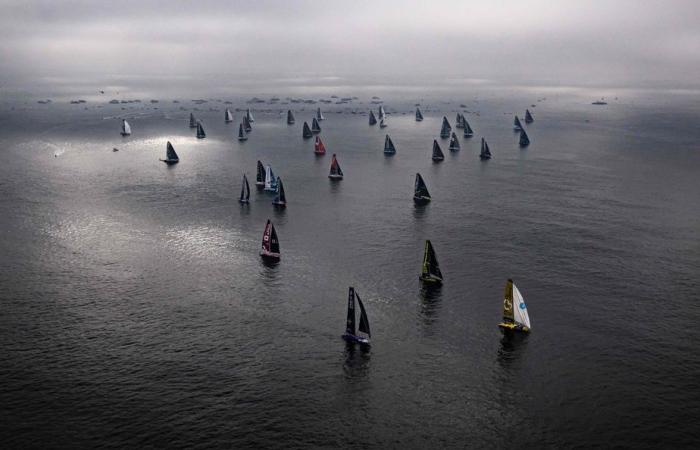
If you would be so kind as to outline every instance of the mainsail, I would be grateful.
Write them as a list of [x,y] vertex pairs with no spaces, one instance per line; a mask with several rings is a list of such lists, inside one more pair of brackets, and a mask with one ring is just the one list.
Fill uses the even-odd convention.
[[315,134],[319,133],[321,132],[321,128],[319,123],[317,119],[314,117],[312,120],[312,124],[311,131]]
[[450,151],[458,151],[461,149],[459,141],[455,132],[452,132],[449,148]]
[[521,129],[520,132],[519,141],[519,145],[520,147],[524,147],[529,146],[530,142],[529,138],[524,129]]
[[122,120],[122,126],[121,135],[124,136],[129,136],[131,133],[131,128],[129,124],[126,120]]
[[[352,286],[349,288],[346,321],[346,329],[343,338],[350,342],[356,342],[362,344],[369,345],[371,336],[368,318],[365,308],[359,296]],[[355,298],[356,299],[360,309],[360,320],[356,330]],[[367,337],[362,337],[357,335],[357,332],[365,333]]]
[[314,153],[318,155],[322,155],[326,153],[326,150],[324,145],[320,137],[316,136],[314,147]]
[[337,160],[336,155],[337,154],[333,154],[331,164],[329,176],[329,178],[334,179],[342,179],[343,177],[343,173],[341,168]]
[[174,164],[179,162],[179,158],[172,145],[168,140],[166,147],[166,158],[160,160],[168,164]]
[[421,111],[419,107],[416,108],[415,116],[415,120],[417,121],[421,121],[423,120],[423,116]]
[[522,295],[511,279],[508,279],[505,288],[503,304],[503,322],[499,324],[500,328],[511,330],[526,331],[530,331],[531,325],[526,305]]
[[281,178],[277,176],[277,186],[276,195],[272,202],[273,205],[278,206],[282,206],[282,207],[286,206],[286,197],[284,189]]
[[324,117],[321,111],[320,106],[318,109],[317,107],[316,118],[319,122],[320,121],[324,120]]
[[243,124],[242,122],[239,126],[238,140],[240,141],[244,141],[248,139],[247,134],[245,131]]
[[369,125],[375,125],[377,122],[377,120],[372,110],[370,110],[369,115]]
[[250,190],[248,181],[246,176],[244,173],[242,180],[241,190],[239,200],[240,203],[249,203],[250,194]]
[[480,158],[483,159],[490,159],[492,155],[491,154],[490,150],[487,143],[484,138],[482,138],[481,143],[481,147]]
[[440,284],[443,279],[433,247],[430,240],[426,240],[424,254],[422,270],[421,274],[419,278],[424,282]]
[[265,186],[264,191],[277,191],[277,185],[276,178],[274,174],[270,165],[267,165],[265,171]]
[[396,150],[394,145],[389,135],[387,134],[385,138],[384,151],[385,154],[392,155],[396,153]]
[[441,128],[440,137],[443,138],[448,138],[450,137],[451,129],[449,122],[445,116],[443,116],[442,126]]
[[473,131],[468,122],[464,116],[462,116],[463,118],[464,132],[463,136],[466,138],[474,136],[473,135]]
[[529,110],[530,109],[526,109],[525,117],[525,121],[526,123],[530,123],[534,122],[534,119]]
[[256,185],[259,188],[265,186],[266,177],[266,173],[265,168],[259,159],[257,162],[257,166]]
[[432,156],[432,160],[435,161],[440,161],[444,160],[444,155],[437,141],[438,140],[434,140],[433,147]]
[[251,132],[252,131],[252,127],[251,122],[248,116],[247,115],[243,117],[243,125],[246,132],[247,133]]
[[429,193],[426,185],[422,177],[419,173],[416,173],[414,191],[414,200],[418,203],[423,202],[427,202],[431,200],[431,197]]
[[295,123],[295,118],[291,110],[288,110],[287,115],[287,124],[291,125]]
[[197,121],[197,132],[196,136],[198,139],[202,139],[206,137],[206,135],[203,127],[201,123],[201,121]]
[[196,128],[197,126],[197,121],[194,116],[193,113],[190,113],[189,126],[191,128]]
[[523,128],[521,123],[517,115],[516,115],[514,119],[514,129],[515,131],[519,131]]
[[314,135],[313,134],[307,122],[305,121],[303,125],[303,138],[310,138]]
[[273,224],[268,218],[262,240],[262,245],[260,253],[263,257],[278,259],[280,258],[280,248],[278,239],[276,231]]
[[233,120],[233,116],[230,110],[227,108],[225,112],[225,122],[228,123],[232,122]]

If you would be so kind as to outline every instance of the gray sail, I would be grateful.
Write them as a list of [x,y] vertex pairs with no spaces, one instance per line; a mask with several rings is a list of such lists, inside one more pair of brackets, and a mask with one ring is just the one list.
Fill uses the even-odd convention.
[[303,127],[303,138],[311,138],[313,135],[312,131],[309,126],[307,122],[304,122]]
[[423,116],[421,111],[420,108],[417,107],[416,109],[415,116],[415,120],[417,121],[421,121],[423,120]]
[[246,133],[248,133],[252,131],[252,126],[248,116],[247,115],[243,117],[243,123]]
[[523,128],[521,123],[517,115],[516,115],[514,119],[514,129],[515,131],[519,131]]
[[238,140],[240,141],[244,141],[248,139],[247,134],[245,131],[243,124],[242,123],[238,125],[240,126],[239,127]]
[[179,160],[179,158],[172,145],[169,141],[167,143],[166,158],[170,160]]
[[370,110],[369,115],[369,125],[373,125],[377,124],[377,120],[372,110]]
[[449,148],[450,151],[458,151],[461,149],[459,141],[457,137],[456,133],[452,132]]
[[358,327],[358,331],[365,333],[370,337],[371,337],[370,327],[366,311],[358,293],[356,291],[355,294],[358,304],[360,308],[360,322]]
[[396,150],[394,145],[389,135],[387,134],[385,138],[384,153],[387,154],[395,154]]
[[316,134],[321,132],[321,128],[319,123],[317,119],[314,117],[312,120],[312,124],[311,131]]
[[252,114],[249,108],[248,110],[247,108],[246,112],[246,116],[249,122],[255,122],[255,119],[254,119]]
[[243,176],[240,195],[239,200],[240,203],[247,203],[249,202],[250,194],[250,189],[248,181],[246,175],[244,174]]
[[203,127],[201,123],[201,121],[197,121],[197,132],[196,136],[198,139],[202,139],[206,137],[206,134]]
[[287,115],[287,124],[290,125],[295,124],[295,118],[291,110],[288,110]]
[[438,140],[434,140],[433,146],[432,159],[434,161],[440,161],[444,160],[444,155],[437,141]]
[[468,122],[464,117],[463,115],[463,120],[464,130],[463,137],[468,138],[468,137],[472,137],[474,133]]
[[429,193],[426,185],[420,173],[416,173],[414,189],[414,200],[417,202],[426,202],[431,200],[431,197]]
[[481,147],[480,158],[483,160],[490,159],[492,156],[489,148],[487,143],[484,138],[482,138],[481,143]]
[[442,126],[441,128],[440,137],[445,139],[450,137],[451,129],[449,122],[445,116],[443,116]]
[[382,104],[380,106],[378,112],[378,117],[380,121],[386,118],[386,114]]
[[526,123],[530,123],[534,122],[534,119],[529,110],[530,109],[526,109],[525,117],[525,121]]
[[321,121],[325,119],[321,111],[320,106],[318,109],[317,107],[316,119],[319,121]]
[[456,123],[455,127],[458,128],[464,128],[464,122],[463,124],[464,119],[463,115],[461,113],[457,113],[456,119]]

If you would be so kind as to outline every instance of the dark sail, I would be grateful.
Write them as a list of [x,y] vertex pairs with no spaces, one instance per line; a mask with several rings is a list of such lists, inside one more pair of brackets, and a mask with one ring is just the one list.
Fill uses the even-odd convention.
[[206,135],[203,127],[200,121],[197,121],[197,133],[196,137],[199,139],[202,139],[206,137]]
[[264,186],[265,184],[265,169],[262,163],[258,159],[257,163],[257,167],[256,184],[260,187]]
[[522,125],[517,115],[516,115],[514,119],[514,130],[518,131],[522,130]]
[[347,310],[346,333],[350,335],[355,335],[355,295],[354,288],[350,286],[349,290]]
[[449,122],[445,116],[443,116],[442,126],[441,128],[440,137],[443,138],[448,138],[450,137],[451,129]]
[[279,243],[276,232],[274,226],[268,218],[262,241],[262,255],[267,256],[279,257],[280,248]]
[[243,123],[245,131],[248,132],[252,131],[252,127],[251,122],[248,116],[244,116],[243,119]]
[[197,121],[194,116],[192,112],[190,115],[189,126],[191,128],[197,128]]
[[520,131],[519,142],[519,146],[521,147],[525,147],[529,145],[530,141],[528,136],[524,130],[525,129],[521,129]]
[[320,121],[324,120],[324,118],[321,111],[320,106],[318,109],[317,107],[317,111],[316,118],[319,122]]
[[434,139],[432,157],[433,161],[441,161],[444,159],[444,155],[436,139],[435,141]]
[[272,203],[275,205],[281,206],[285,206],[286,204],[286,197],[284,189],[281,178],[278,175],[277,180],[277,188],[276,195]]
[[371,338],[370,328],[366,311],[362,302],[360,298],[359,294],[355,293],[360,309],[361,314],[360,317],[360,321],[358,331],[365,333]]
[[487,143],[484,138],[482,138],[481,143],[481,147],[480,158],[483,159],[490,159],[492,155],[491,154],[490,150]]
[[433,247],[430,240],[426,240],[424,255],[424,258],[421,276],[420,278],[425,281],[440,282],[442,281],[442,276]]
[[172,160],[176,161],[180,159],[179,158],[174,149],[171,143],[168,140],[167,144],[166,157],[168,160]]
[[429,193],[426,185],[421,175],[417,172],[415,180],[414,193],[414,198],[426,201],[432,199]]
[[503,309],[503,319],[505,323],[514,323],[513,298],[513,283],[512,279],[508,279],[505,288],[504,292]]
[[336,155],[337,154],[333,154],[330,171],[329,177],[332,178],[341,178],[343,177],[343,173],[341,168],[337,160]]
[[370,110],[369,115],[369,125],[375,125],[377,122],[377,120],[372,110]]
[[291,125],[295,123],[295,119],[293,114],[291,110],[288,110],[287,115],[287,124]]
[[456,119],[456,123],[455,127],[458,128],[464,128],[464,122],[463,124],[464,118],[461,113],[457,113]]
[[303,138],[310,138],[314,135],[309,127],[307,122],[304,122],[303,127]]
[[527,123],[531,123],[535,120],[534,119],[529,110],[530,109],[526,109],[525,118],[525,122]]
[[395,154],[396,150],[394,145],[389,135],[387,134],[385,138],[384,153],[387,154]]
[[415,115],[416,121],[421,121],[423,120],[423,116],[422,113],[418,107],[417,106]]
[[247,140],[247,136],[242,123],[240,125],[239,123],[239,128],[238,139],[241,140]]
[[319,123],[316,118],[313,118],[312,123],[311,131],[314,133],[319,133],[321,132],[321,128]]
[[449,150],[452,151],[458,151],[461,149],[459,141],[456,134],[452,131],[451,142],[450,140]]
[[468,122],[464,117],[463,115],[464,132],[463,136],[466,137],[472,137],[473,135],[473,131],[470,126]]
[[240,195],[239,200],[240,203],[248,203],[249,201],[250,194],[250,190],[247,178],[245,174],[243,176]]

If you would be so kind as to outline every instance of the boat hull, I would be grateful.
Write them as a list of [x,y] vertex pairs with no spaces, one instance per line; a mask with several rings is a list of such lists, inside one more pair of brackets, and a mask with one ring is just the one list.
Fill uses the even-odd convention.
[[429,276],[419,275],[419,280],[426,284],[435,285],[442,284],[443,279],[433,276]]
[[162,159],[159,161],[161,161],[167,164],[167,165],[171,165],[176,164],[179,162],[179,158],[178,160],[166,159]]
[[246,137],[239,137],[238,140],[241,141],[247,141],[248,138]]
[[463,137],[468,138],[473,137],[473,133],[465,133],[464,132]]
[[342,180],[343,178],[343,176],[341,175],[328,175],[328,178],[332,180]]
[[131,135],[131,133],[127,133],[121,132],[123,133],[120,133],[122,137],[126,137]]
[[265,250],[260,250],[260,255],[263,259],[273,261],[277,261],[281,259],[280,253],[276,253]]
[[431,197],[414,196],[413,199],[416,204],[426,204],[430,202],[431,201]]
[[249,204],[249,200],[245,199],[239,199],[239,203],[244,204]]
[[488,160],[492,158],[490,156],[486,156],[480,155],[480,159],[483,160]]
[[274,206],[278,208],[285,208],[286,206],[286,202],[276,202],[274,201],[272,202],[273,206]]
[[507,322],[503,322],[498,324],[499,328],[505,333],[512,332],[520,332],[529,333],[531,329],[526,326],[519,324]]
[[444,159],[444,157],[432,157],[432,160],[435,162],[442,162]]
[[346,342],[351,343],[357,343],[361,345],[364,345],[369,346],[370,344],[370,339],[359,336],[354,335],[349,333],[346,333],[342,335],[342,337]]

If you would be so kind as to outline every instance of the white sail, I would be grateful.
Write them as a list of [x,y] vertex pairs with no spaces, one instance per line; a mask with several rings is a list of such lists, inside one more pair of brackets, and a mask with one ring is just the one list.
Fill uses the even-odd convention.
[[513,303],[514,321],[518,324],[526,326],[527,328],[531,328],[530,321],[528,313],[527,308],[522,295],[514,283],[513,285]]
[[131,129],[129,123],[125,120],[123,120],[122,129],[122,134],[125,135],[130,135],[131,133]]
[[277,187],[277,184],[275,176],[272,170],[270,165],[267,165],[266,168],[265,185],[264,189],[267,191],[276,191]]

